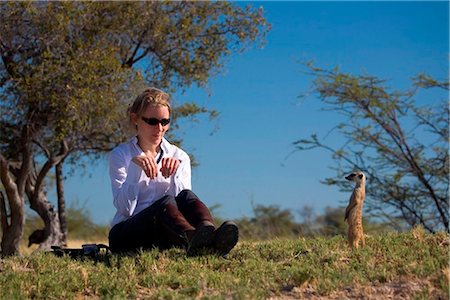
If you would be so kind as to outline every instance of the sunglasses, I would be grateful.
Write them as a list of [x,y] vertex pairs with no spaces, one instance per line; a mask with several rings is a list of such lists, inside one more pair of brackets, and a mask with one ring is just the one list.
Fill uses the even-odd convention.
[[156,118],[149,118],[141,117],[142,120],[149,125],[154,126],[161,124],[163,126],[165,126],[169,124],[170,123],[170,119],[162,119],[160,120]]

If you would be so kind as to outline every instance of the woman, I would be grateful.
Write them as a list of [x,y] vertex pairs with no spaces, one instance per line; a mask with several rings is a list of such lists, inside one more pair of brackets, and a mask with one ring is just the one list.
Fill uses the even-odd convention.
[[189,156],[181,149],[170,143],[163,137],[169,128],[171,108],[168,94],[156,88],[148,88],[142,94],[138,96],[129,108],[128,112],[131,123],[136,128],[136,135],[129,142],[121,144],[112,150],[109,157],[109,163],[114,205],[117,209],[109,235],[110,248],[114,252],[134,251],[138,249],[149,249],[155,247],[162,249],[173,247],[184,247],[188,254],[195,254],[199,248],[212,248],[222,255],[226,255],[236,244],[238,240],[238,227],[232,222],[228,221],[223,223],[219,228],[215,227],[209,210],[191,190],[191,169]]

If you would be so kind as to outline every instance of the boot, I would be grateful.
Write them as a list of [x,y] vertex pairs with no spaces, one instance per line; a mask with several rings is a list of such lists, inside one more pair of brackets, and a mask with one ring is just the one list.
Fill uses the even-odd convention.
[[215,231],[215,238],[213,244],[214,249],[217,251],[220,256],[226,256],[234,247],[237,243],[239,238],[239,231],[237,226],[234,222],[230,221],[226,221]]
[[195,230],[187,232],[188,244],[187,253],[189,256],[197,254],[200,249],[209,247],[213,244],[215,237],[215,227],[212,222],[204,221],[199,224]]

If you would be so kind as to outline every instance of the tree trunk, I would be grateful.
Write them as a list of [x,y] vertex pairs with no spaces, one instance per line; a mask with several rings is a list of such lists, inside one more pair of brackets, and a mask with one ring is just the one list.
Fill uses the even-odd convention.
[[43,189],[44,179],[52,167],[57,165],[68,155],[69,151],[67,142],[64,139],[61,143],[61,148],[59,152],[56,156],[52,156],[48,150],[42,147],[47,154],[48,159],[39,172],[34,168],[28,177],[26,184],[26,193],[29,199],[31,208],[37,212],[44,222],[45,225],[43,238],[40,242],[39,250],[45,250],[50,249],[51,246],[61,246],[65,243],[58,216],[52,204],[47,200],[47,196]]
[[60,225],[58,216],[55,210],[53,205],[49,202],[45,193],[40,189],[37,196],[33,196],[35,192],[36,187],[35,183],[36,179],[36,173],[31,173],[26,186],[26,193],[30,201],[30,206],[33,210],[37,212],[44,222],[44,239],[42,240],[38,249],[41,250],[49,250],[51,246],[62,246],[64,243],[63,238],[63,234]]
[[62,171],[63,164],[63,160],[55,166],[56,180],[57,196],[58,210],[58,214],[61,232],[62,232],[62,242],[64,246],[67,246],[67,226],[65,208],[64,188],[63,173],[63,169]]
[[[2,224],[2,233],[3,231],[1,242],[1,255],[4,256],[16,255],[20,255],[19,245],[22,237],[24,223],[25,221],[25,217],[23,201],[18,197],[14,196],[12,200],[9,196],[8,198],[11,214],[9,223],[8,221],[8,217],[6,214],[6,206],[5,199],[3,193],[1,193],[0,200]],[[11,212],[15,210],[15,213]],[[5,220],[6,222],[2,221]]]
[[2,231],[1,248],[1,252],[2,256],[16,255],[20,255],[19,244],[22,237],[25,219],[24,202],[18,187],[11,177],[9,171],[9,167],[7,162],[4,157],[0,153],[0,179],[5,189],[8,201],[10,214],[8,217],[8,213],[5,198],[2,192],[0,195],[0,214]]

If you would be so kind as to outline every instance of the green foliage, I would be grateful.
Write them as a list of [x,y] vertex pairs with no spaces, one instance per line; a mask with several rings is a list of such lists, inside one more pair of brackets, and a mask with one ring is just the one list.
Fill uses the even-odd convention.
[[[95,23],[88,23],[93,13],[87,8],[81,9],[74,3],[55,4],[32,3],[22,4],[9,2],[2,4],[2,53],[3,62],[0,74],[4,95],[1,108],[5,111],[1,121],[8,126],[15,126],[19,129],[26,126],[34,128],[31,137],[50,150],[59,149],[60,141],[64,138],[72,142],[71,148],[81,147],[80,142],[84,141],[90,146],[96,145],[95,140],[85,141],[90,136],[94,136],[96,131],[102,132],[102,136],[113,135],[118,129],[114,124],[119,99],[122,94],[121,89],[127,84],[131,89],[136,79],[136,74],[121,67],[120,61],[112,54],[118,52],[118,48],[106,39],[107,31],[101,27],[95,27]],[[11,140],[2,140],[2,148],[10,146],[11,141],[21,137],[19,132],[12,136],[2,136]]]
[[286,296],[299,299],[312,295],[336,298],[356,298],[366,294],[368,289],[381,297],[396,294],[425,299],[448,298],[448,248],[450,237],[446,233],[428,234],[423,229],[417,228],[407,233],[393,233],[369,237],[365,248],[356,251],[350,250],[342,237],[324,238],[277,239],[264,242],[240,242],[226,260],[211,254],[195,257],[187,257],[182,249],[173,249],[161,252],[157,249],[132,256],[112,256],[108,262],[75,261],[68,258],[58,258],[46,253],[25,257],[14,257],[0,260],[2,296],[8,299],[37,298],[59,298],[70,299],[83,297],[94,298],[143,298],[158,299],[162,298],[181,299],[189,298],[244,299],[257,299]]
[[240,227],[241,236],[247,239],[254,239],[259,240],[270,239],[276,237],[293,237],[299,233],[299,226],[294,221],[294,217],[289,210],[282,210],[279,206],[275,205],[264,206],[262,205],[256,205],[253,209],[254,217],[250,218],[244,217],[236,221]]
[[[367,183],[365,209],[371,215],[388,221],[400,229],[405,223],[410,227],[419,224],[431,232],[438,230],[449,230],[449,204],[448,200],[449,182],[448,127],[449,129],[448,81],[439,81],[428,75],[422,74],[413,79],[412,89],[405,91],[397,91],[389,88],[384,80],[368,75],[355,75],[343,73],[337,67],[333,70],[324,70],[309,64],[309,74],[314,77],[313,89],[317,96],[325,105],[324,109],[334,111],[342,115],[345,119],[335,127],[334,133],[342,136],[345,140],[342,146],[332,146],[325,143],[315,134],[308,138],[294,142],[294,146],[299,150],[324,149],[330,152],[336,163],[332,168],[336,171],[336,177],[324,179],[324,183],[338,186],[345,192],[353,188],[343,179],[345,175],[355,169],[363,170],[368,178]],[[434,92],[424,96],[424,92],[430,91]],[[427,96],[434,97],[432,102]]]
[[69,207],[67,211],[67,217],[68,235],[69,239],[91,240],[95,240],[96,238],[100,241],[107,240],[109,229],[109,224],[98,224],[93,221],[89,211],[84,208]]
[[[310,237],[321,236],[331,237],[336,235],[347,236],[348,225],[344,220],[345,208],[337,208],[327,207],[322,215],[315,215],[312,208],[306,207],[299,211],[300,215],[302,216],[302,220],[296,221],[290,209],[282,209],[276,205],[262,206],[264,205],[256,205],[253,210],[254,217],[243,217],[234,221],[239,225],[241,238],[248,240],[268,240],[276,238],[297,238],[306,236]],[[363,217],[363,226],[365,234],[379,234],[385,232],[389,232],[394,229],[387,224],[373,221],[370,217]]]
[[[263,39],[269,27],[262,14],[262,9],[245,8],[225,2],[33,2],[26,3],[3,2],[0,7],[1,28],[1,49],[0,78],[2,119],[1,150],[17,159],[18,150],[13,145],[21,135],[20,128],[33,127],[33,140],[49,150],[58,149],[62,138],[71,141],[71,150],[81,151],[85,154],[98,151],[107,151],[127,136],[126,105],[146,83],[173,91],[178,88],[185,88],[195,83],[202,86],[222,68],[224,57],[236,51],[242,51],[253,42]],[[192,102],[176,108],[174,117],[189,118],[209,111]],[[214,117],[217,113],[212,109],[209,116]]]
[[[345,209],[341,208],[333,208],[327,207],[325,210],[325,214],[321,216],[317,217],[316,222],[319,226],[319,232],[324,235],[328,236],[341,235],[346,236],[347,232],[347,228],[348,226],[344,219],[345,213]],[[363,223],[363,228],[366,229],[364,225],[368,225]],[[367,219],[365,218],[362,220],[364,221]]]

